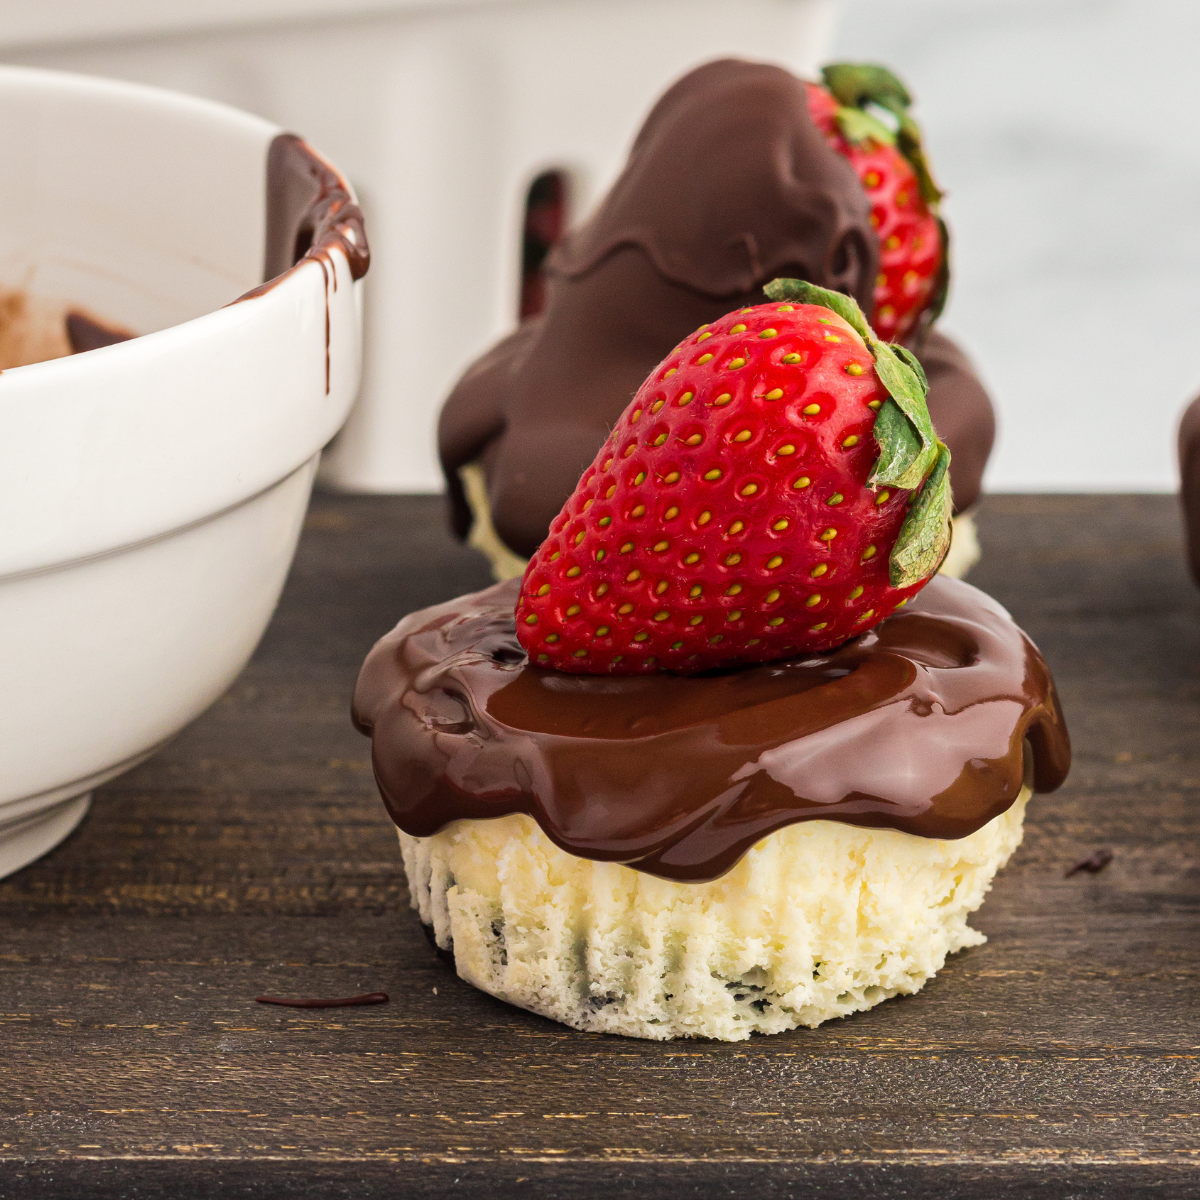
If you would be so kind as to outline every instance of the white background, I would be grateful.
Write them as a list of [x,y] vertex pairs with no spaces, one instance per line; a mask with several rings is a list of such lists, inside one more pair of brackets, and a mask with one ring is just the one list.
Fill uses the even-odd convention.
[[990,491],[1172,490],[1176,484],[1174,437],[1180,409],[1200,385],[1200,6],[1195,0],[843,0],[836,54],[894,63],[915,92],[935,167],[947,192],[946,214],[954,235],[957,278],[944,326],[973,353],[1000,409],[1000,436],[985,482]]

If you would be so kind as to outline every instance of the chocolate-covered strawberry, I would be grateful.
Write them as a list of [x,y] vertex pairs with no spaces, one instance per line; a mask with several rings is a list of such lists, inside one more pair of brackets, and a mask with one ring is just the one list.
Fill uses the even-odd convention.
[[795,280],[777,280],[765,289],[773,302],[732,313],[690,335],[654,370],[635,396],[528,564],[516,612],[518,636],[535,663],[577,673],[633,674],[661,670],[692,672],[831,648],[873,627],[919,590],[937,568],[949,545],[949,453],[937,439],[926,408],[924,375],[909,351],[878,341],[853,299]]
[[[923,149],[919,129],[909,113],[911,98],[903,84],[885,67],[869,64],[838,63],[822,68],[824,87],[809,83],[807,89],[809,112],[832,146],[849,160],[871,200],[871,222],[880,243],[880,266],[874,293],[873,325],[881,339],[898,342],[909,335],[923,316],[932,323],[943,307],[948,281],[948,234],[936,211],[942,194],[932,178]],[[895,130],[884,123],[871,110],[893,119]]]

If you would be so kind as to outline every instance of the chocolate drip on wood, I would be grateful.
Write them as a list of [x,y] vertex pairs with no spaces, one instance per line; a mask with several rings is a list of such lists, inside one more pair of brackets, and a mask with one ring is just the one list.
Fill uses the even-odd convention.
[[1073,864],[1064,874],[1064,878],[1070,878],[1079,872],[1086,872],[1093,875],[1098,873],[1113,861],[1114,854],[1111,848],[1101,848]]
[[1049,792],[1063,783],[1070,763],[1069,740],[1048,666],[998,604],[967,584],[938,577],[903,611],[835,652],[693,677],[668,675],[616,678],[568,675],[531,667],[514,634],[517,580],[411,615],[373,648],[360,674],[353,709],[356,726],[372,737],[375,774],[386,805],[400,829],[427,837],[452,821],[527,812],[561,848],[582,857],[619,862],[674,880],[705,880],[724,874],[755,842],[777,829],[802,820],[825,819],[937,838],[965,837],[1010,807],[1024,785],[1026,741],[1032,752],[1034,789]]
[[258,1003],[292,1007],[318,1009],[379,1004],[388,1002],[388,993],[374,992],[343,998],[290,998],[262,995],[255,998]]

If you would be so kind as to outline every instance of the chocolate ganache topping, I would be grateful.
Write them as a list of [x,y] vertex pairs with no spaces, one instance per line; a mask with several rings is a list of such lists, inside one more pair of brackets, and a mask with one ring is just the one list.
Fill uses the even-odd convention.
[[430,836],[452,821],[528,813],[557,845],[579,857],[618,862],[673,880],[696,881],[718,877],[764,836],[795,821],[825,819],[937,838],[965,837],[1014,804],[1025,778],[1024,745],[1030,746],[1035,791],[1050,791],[1062,784],[1070,764],[1069,740],[1050,673],[1039,652],[998,603],[967,584],[939,576],[902,612],[836,650],[811,657],[696,676],[601,677],[563,674],[530,666],[514,632],[516,580],[410,615],[372,649],[361,671],[352,707],[356,726],[373,739],[373,767],[388,810],[401,829],[414,836]]
[[[646,375],[690,332],[736,308],[766,302],[762,286],[776,276],[794,277],[852,295],[869,314],[880,253],[868,197],[849,163],[830,146],[809,115],[804,82],[779,67],[724,59],[698,68],[673,85],[656,104],[638,135],[624,171],[595,214],[557,246],[548,259],[547,307],[472,365],[449,396],[440,418],[439,443],[455,531],[465,538],[473,519],[458,472],[473,461],[483,464],[493,523],[501,539],[518,554],[530,556]],[[951,478],[958,509],[974,503],[995,432],[990,399],[960,349],[936,331],[917,349],[931,383],[928,404],[935,426],[952,452]]]

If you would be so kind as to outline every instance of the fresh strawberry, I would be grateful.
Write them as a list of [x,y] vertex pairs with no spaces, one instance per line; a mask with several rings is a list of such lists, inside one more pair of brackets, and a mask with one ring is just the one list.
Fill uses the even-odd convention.
[[[821,71],[826,86],[807,84],[809,112],[832,146],[850,162],[872,201],[871,221],[880,242],[880,267],[875,286],[873,324],[881,339],[900,342],[911,333],[924,313],[934,320],[944,302],[948,276],[948,237],[936,211],[941,195],[930,174],[921,145],[919,129],[907,112],[912,99],[898,79],[882,66],[843,63],[829,65]],[[893,114],[898,126],[893,131],[868,110],[872,107]]]
[[925,378],[909,351],[879,343],[852,299],[795,280],[777,280],[766,288],[774,302],[734,312],[689,336],[655,369],[633,399],[528,565],[516,611],[518,635],[534,663],[576,673],[636,674],[664,670],[690,672],[829,649],[871,628],[917,592],[939,564],[949,544],[949,454],[936,438],[925,405]]

